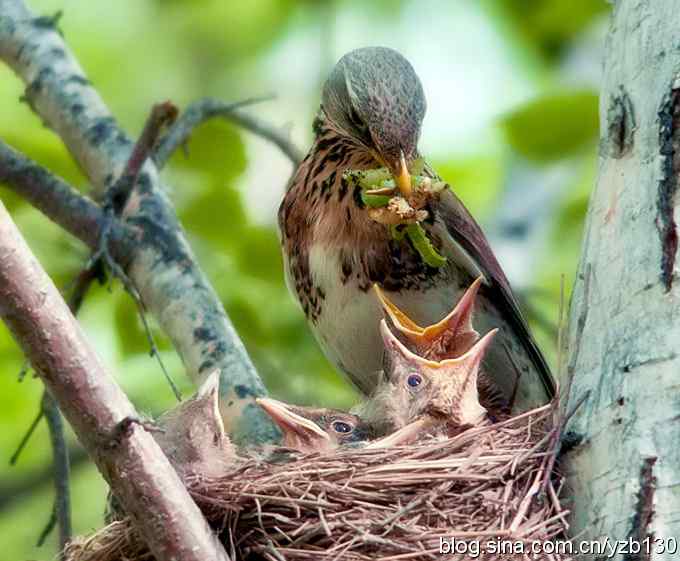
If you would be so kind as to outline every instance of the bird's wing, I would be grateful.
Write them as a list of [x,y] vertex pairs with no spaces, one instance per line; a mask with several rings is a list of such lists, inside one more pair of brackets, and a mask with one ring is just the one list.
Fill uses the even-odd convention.
[[451,189],[444,189],[437,210],[449,233],[484,275],[493,300],[505,318],[509,321],[520,337],[522,343],[539,373],[548,396],[553,397],[556,391],[555,381],[544,357],[532,336],[508,281],[480,227],[460,200]]

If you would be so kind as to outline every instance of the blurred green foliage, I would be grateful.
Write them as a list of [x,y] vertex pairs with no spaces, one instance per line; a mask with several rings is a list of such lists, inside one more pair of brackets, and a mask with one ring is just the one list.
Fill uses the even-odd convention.
[[598,137],[598,95],[590,89],[572,92],[561,92],[542,96],[517,109],[503,119],[502,125],[506,133],[509,144],[521,155],[531,160],[541,162],[557,160],[574,154],[587,148],[592,148]]
[[608,3],[603,0],[491,0],[487,2],[497,13],[511,25],[519,37],[549,61],[555,61],[591,22],[606,13],[609,9]]
[[[115,2],[91,2],[87,0],[28,0],[39,14],[65,10],[60,26],[69,45],[120,122],[133,136],[139,132],[151,104],[168,97],[182,106],[199,97],[214,95],[227,100],[262,94],[268,53],[314,31],[333,29],[323,17],[369,17],[373,26],[389,29],[414,8],[432,11],[432,17],[449,18],[448,1],[388,0],[367,4],[358,0],[257,0],[250,2],[215,0],[119,0]],[[245,184],[253,169],[268,165],[246,140],[245,132],[218,120],[194,131],[185,154],[178,150],[164,172],[180,217],[199,260],[216,289],[272,394],[290,401],[348,407],[356,395],[326,362],[283,283],[282,264],[275,224],[275,208],[268,209],[268,220],[255,220],[252,205],[268,189],[280,195],[288,178],[285,167],[276,185]],[[604,2],[585,0],[487,0],[484,15],[498,32],[501,48],[513,53],[513,64],[535,78],[536,97],[506,113],[491,130],[490,139],[500,130],[508,141],[476,152],[437,156],[434,166],[482,221],[490,220],[504,189],[507,166],[519,153],[541,168],[566,159],[578,178],[564,190],[545,252],[538,257],[536,284],[545,296],[534,303],[550,320],[557,316],[560,276],[566,272],[569,281],[575,269],[588,193],[594,181],[597,128],[597,94],[591,87],[563,90],[559,80],[561,56],[606,9]],[[48,466],[51,457],[45,429],[42,424],[13,469],[6,462],[35,415],[40,401],[41,384],[29,375],[20,385],[15,381],[24,359],[4,327],[0,324],[0,366],[4,374],[0,402],[0,530],[5,559],[53,558],[54,536],[41,551],[33,546],[49,514],[52,496],[49,478],[43,480],[29,493],[16,493],[18,486]],[[148,344],[134,305],[116,283],[113,288],[94,286],[79,318],[101,356],[139,408],[152,415],[173,405],[173,397],[155,361],[148,357]],[[23,87],[7,68],[0,66],[0,137],[85,191],[88,184],[58,139],[19,100]],[[87,257],[86,249],[1,185],[0,196],[57,286],[66,287]],[[73,475],[75,531],[82,534],[100,526],[106,488],[90,463],[77,465]],[[185,395],[193,391],[170,344],[150,317],[154,336],[167,367]],[[306,102],[305,116],[295,116],[296,125],[307,132],[319,97]],[[328,52],[330,39],[319,35],[319,51]],[[542,342],[550,349],[555,339],[539,332]],[[319,68],[308,68],[309,81],[318,80]],[[437,40],[421,29],[423,40]],[[300,62],[290,59],[291,71]]]

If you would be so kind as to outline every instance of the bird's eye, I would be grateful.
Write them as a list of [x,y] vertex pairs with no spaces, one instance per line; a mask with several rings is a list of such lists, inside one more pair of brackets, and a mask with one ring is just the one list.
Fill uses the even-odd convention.
[[410,374],[407,379],[407,383],[410,388],[415,388],[419,387],[422,383],[423,379],[422,378],[419,374]]
[[345,422],[341,421],[335,421],[332,425],[333,430],[338,433],[344,433],[344,434],[352,432],[353,429],[351,425]]

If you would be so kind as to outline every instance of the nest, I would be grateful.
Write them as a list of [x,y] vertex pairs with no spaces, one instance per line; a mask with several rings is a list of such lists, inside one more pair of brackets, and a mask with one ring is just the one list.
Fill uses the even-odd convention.
[[[570,558],[557,554],[530,555],[531,542],[545,543],[564,538],[567,514],[560,505],[558,479],[552,471],[559,430],[555,403],[533,411],[493,425],[471,428],[451,438],[427,438],[408,446],[380,449],[342,449],[332,454],[294,457],[287,463],[273,464],[254,459],[242,463],[227,476],[211,479],[195,474],[185,481],[192,495],[234,559],[299,560],[372,560],[441,559],[453,542],[456,553],[444,556],[451,559],[549,559],[563,561]],[[66,550],[67,561],[137,561],[154,559],[129,519],[113,522],[89,537],[76,539]]]

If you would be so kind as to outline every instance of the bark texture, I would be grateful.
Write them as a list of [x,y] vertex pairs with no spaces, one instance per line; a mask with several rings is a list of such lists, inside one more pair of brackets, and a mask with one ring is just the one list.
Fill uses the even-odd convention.
[[229,560],[226,553],[155,440],[140,424],[135,409],[88,344],[77,322],[51,281],[34,257],[0,201],[0,316],[6,323],[87,450],[129,514],[133,517],[142,536],[157,558],[180,561]]
[[678,559],[671,552],[661,553],[660,540],[680,537],[680,316],[680,283],[677,278],[678,175],[680,168],[680,14],[675,0],[621,0],[615,2],[606,47],[603,90],[600,100],[601,141],[599,175],[590,203],[581,260],[571,303],[567,374],[573,379],[570,404],[588,396],[569,424],[562,451],[574,496],[572,535],[582,532],[586,539],[651,540],[651,550],[629,555],[620,551],[612,559]]
[[[266,394],[265,389],[252,363],[213,289],[198,266],[169,201],[155,165],[149,160],[141,170],[135,191],[123,212],[123,218],[136,236],[136,249],[129,259],[127,271],[147,307],[154,315],[180,355],[191,378],[198,384],[216,368],[222,372],[220,391],[226,430],[239,442],[274,440],[278,434],[270,420],[255,404],[255,398]],[[0,58],[12,68],[27,86],[24,99],[53,131],[58,134],[92,183],[96,194],[100,195],[122,174],[134,144],[119,127],[98,93],[92,86],[58,31],[56,18],[36,17],[20,0],[0,0]]]

